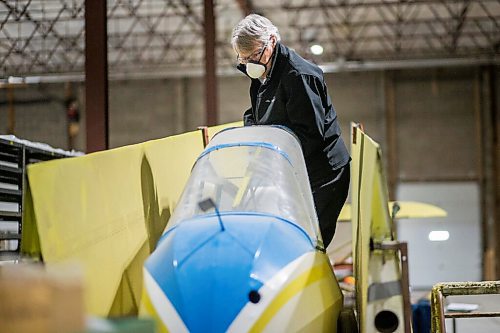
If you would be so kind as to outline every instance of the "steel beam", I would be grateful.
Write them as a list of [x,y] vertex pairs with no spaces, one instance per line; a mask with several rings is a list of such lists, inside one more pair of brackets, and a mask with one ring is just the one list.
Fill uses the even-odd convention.
[[253,5],[251,0],[236,0],[236,1],[242,12],[243,16],[246,16],[250,14],[255,11],[254,10]]
[[494,267],[496,272],[495,279],[500,279],[500,226],[499,222],[500,214],[500,182],[498,169],[500,161],[499,160],[500,155],[498,151],[500,148],[499,140],[500,120],[498,113],[497,97],[496,93],[498,90],[496,72],[499,69],[494,66],[485,66],[483,69],[484,82],[483,89],[483,100],[484,114],[483,131],[485,138],[490,140],[484,142],[484,177],[483,189],[485,197],[485,210],[484,212],[488,229],[483,231],[493,234],[491,247],[495,249],[495,254],[494,256],[496,267]]
[[[411,1],[389,0],[382,1],[368,0],[333,1],[323,0],[313,3],[306,1],[285,1],[259,6],[258,10],[269,14],[270,19],[280,24],[282,16],[274,13],[285,11],[289,19],[288,31],[284,30],[288,45],[300,51],[307,51],[310,42],[322,43],[326,51],[323,55],[314,57],[314,62],[325,63],[339,57],[368,61],[379,59],[443,59],[465,57],[473,60],[479,56],[497,57],[499,48],[500,14],[498,10],[498,0],[415,0]],[[165,71],[168,66],[194,66],[204,63],[202,45],[205,36],[202,8],[206,3],[201,1],[175,0],[142,0],[138,1],[111,1],[108,10],[108,20],[112,29],[109,39],[109,65],[113,72],[125,75],[132,69],[136,71],[141,70]],[[80,74],[84,72],[83,25],[84,2],[80,0],[50,1],[36,0],[19,2],[0,0],[0,68],[6,75],[63,74]],[[213,9],[214,17],[229,18],[256,11],[252,0],[235,0],[216,4]],[[219,65],[232,63],[233,56],[224,39],[216,43]],[[228,36],[229,30],[217,30],[218,36]],[[303,37],[312,33],[314,39]]]
[[[443,68],[469,66],[478,66],[485,65],[500,66],[500,58],[493,58],[479,57],[475,59],[461,58],[439,59],[403,60],[383,61],[365,61],[361,62],[355,61],[342,64],[333,62],[325,63],[320,65],[324,73],[352,72],[359,71],[376,71],[394,69],[435,68],[437,67]],[[123,80],[177,78],[202,78],[205,74],[204,66],[198,63],[197,66],[183,67],[175,66],[158,69],[153,69],[135,68],[125,72],[117,72],[109,73],[109,80]],[[38,83],[77,82],[84,82],[84,74],[66,74],[52,75],[51,74],[39,76],[30,76],[26,78]],[[232,66],[217,66],[217,76],[239,76],[242,74]]]
[[8,89],[7,87],[8,107],[8,131],[7,129],[8,134],[15,134],[15,117],[14,96],[14,89],[10,86]]
[[214,13],[214,5],[213,0],[205,0],[204,5],[204,17],[205,39],[205,98],[206,120],[206,125],[211,126],[215,125],[217,122],[217,89],[216,66],[215,46],[216,46],[215,18]]
[[499,184],[497,167],[498,159],[498,124],[499,120],[497,115],[495,66],[482,66],[478,78],[478,90],[479,98],[478,105],[480,116],[479,122],[480,124],[479,137],[481,141],[479,145],[480,155],[480,165],[481,169],[480,176],[481,204],[483,237],[484,245],[484,252],[483,263],[484,265],[483,278],[494,280],[500,279],[500,266],[498,263],[500,256],[500,226],[498,223],[499,212],[498,203],[500,191],[498,189]]
[[383,75],[384,79],[384,89],[386,121],[386,140],[388,147],[387,153],[388,177],[388,184],[389,200],[396,200],[396,189],[399,173],[399,169],[397,137],[397,121],[396,102],[394,80],[394,71],[385,71]]
[[[500,218],[500,174],[499,170],[500,164],[500,121],[498,100],[496,92],[498,91],[498,76],[497,78],[498,68],[490,65],[491,77],[492,77],[490,89],[493,91],[492,105],[490,110],[490,114],[493,131],[493,140],[492,144],[493,148],[493,164],[492,168],[493,174],[493,188],[495,189],[493,201],[495,221],[499,222]],[[500,231],[497,231],[497,236],[496,234],[497,241],[500,245]],[[500,267],[497,270],[497,279],[500,278]]]
[[[398,0],[384,0],[386,1],[375,0],[367,1],[362,0],[358,1],[332,1],[326,2],[328,8],[337,9],[344,9],[378,7],[393,7],[400,6],[419,5],[423,6],[432,5],[438,5],[445,6],[448,4],[454,4],[463,2],[464,1],[450,0],[412,0],[411,2]],[[323,4],[319,3],[309,4],[306,0],[306,4],[296,5],[298,4],[285,4],[281,6],[281,9],[290,10],[312,10],[325,8]],[[271,6],[263,6],[262,9],[267,10],[277,9],[277,6],[269,5]],[[481,3],[497,3],[499,0],[480,0]]]
[[86,152],[93,152],[108,149],[109,145],[108,104],[108,73],[107,50],[107,2],[99,0],[85,0],[85,99],[86,121]]

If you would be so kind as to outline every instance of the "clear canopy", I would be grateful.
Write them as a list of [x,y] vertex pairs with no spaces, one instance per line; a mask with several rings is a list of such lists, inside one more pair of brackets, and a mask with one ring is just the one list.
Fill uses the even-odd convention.
[[294,135],[282,128],[269,126],[253,126],[228,129],[217,134],[197,160],[187,184],[167,228],[170,228],[183,220],[215,211],[213,207],[208,210],[199,203],[207,199],[212,199],[221,214],[242,212],[267,214],[283,218],[302,227],[314,242],[320,239],[319,227],[300,144]]

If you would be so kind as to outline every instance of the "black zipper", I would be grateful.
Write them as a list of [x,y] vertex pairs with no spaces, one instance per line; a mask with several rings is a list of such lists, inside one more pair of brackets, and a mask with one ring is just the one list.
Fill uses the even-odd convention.
[[[262,98],[262,96],[261,92],[263,92],[265,86],[268,85],[269,80],[266,80],[263,85],[261,82],[259,89],[258,87],[257,96],[256,105],[256,109],[255,113],[259,113],[257,112],[259,111]],[[257,114],[254,114],[254,119],[258,120],[257,119]]]

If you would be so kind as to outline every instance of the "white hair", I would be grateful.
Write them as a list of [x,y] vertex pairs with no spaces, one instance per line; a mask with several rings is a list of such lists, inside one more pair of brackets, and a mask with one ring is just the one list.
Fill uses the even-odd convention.
[[271,36],[275,36],[276,40],[280,42],[281,38],[277,27],[267,18],[257,14],[250,14],[240,21],[233,29],[231,43],[233,48],[238,54],[239,51],[250,52],[255,48],[256,43],[264,44],[270,40]]

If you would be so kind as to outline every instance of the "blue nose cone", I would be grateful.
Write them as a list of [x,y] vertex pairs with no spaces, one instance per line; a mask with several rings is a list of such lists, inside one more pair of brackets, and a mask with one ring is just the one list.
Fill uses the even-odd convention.
[[146,262],[146,267],[177,311],[179,315],[190,332],[224,332],[249,300],[258,301],[258,291],[260,287],[286,265],[306,252],[315,250],[311,241],[302,229],[289,222],[274,216],[244,213],[236,214],[222,214],[225,230],[221,230],[217,216],[204,216],[183,222],[171,230],[163,237],[155,251]]

